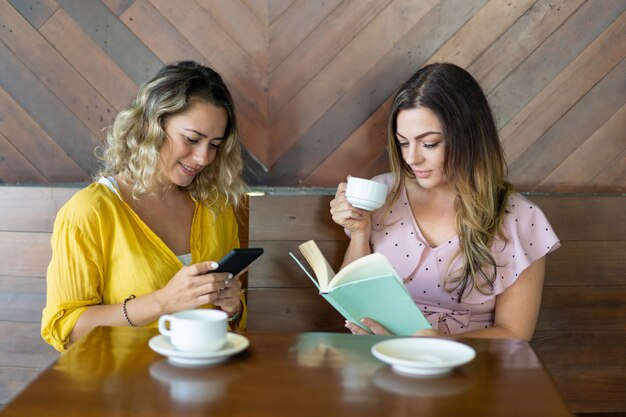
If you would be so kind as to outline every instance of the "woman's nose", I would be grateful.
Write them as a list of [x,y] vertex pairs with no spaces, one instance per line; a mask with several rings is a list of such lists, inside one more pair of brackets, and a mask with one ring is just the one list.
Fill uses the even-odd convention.
[[417,143],[414,143],[410,144],[405,154],[405,161],[409,164],[415,164],[419,163],[423,161],[423,156],[421,152],[420,147]]
[[198,164],[204,166],[208,165],[210,162],[210,157],[211,159],[209,146],[198,146],[194,151],[194,161]]

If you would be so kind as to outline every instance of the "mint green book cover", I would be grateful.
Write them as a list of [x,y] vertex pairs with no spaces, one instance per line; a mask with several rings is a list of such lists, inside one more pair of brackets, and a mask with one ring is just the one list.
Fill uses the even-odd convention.
[[366,330],[368,329],[360,324],[360,319],[366,317],[373,319],[395,335],[408,336],[420,330],[432,328],[419,309],[402,283],[392,275],[369,277],[365,279],[342,284],[326,293],[319,293],[348,320],[359,325]]
[[419,330],[432,328],[413,300],[408,291],[387,259],[382,255],[377,253],[366,256],[355,261],[343,269],[336,275],[313,240],[299,246],[305,257],[312,266],[317,278],[313,277],[296,257],[290,253],[291,256],[319,290],[321,295],[347,320],[357,324],[365,330],[370,330],[360,323],[360,319],[367,317],[376,321],[393,334],[403,336],[411,335]]

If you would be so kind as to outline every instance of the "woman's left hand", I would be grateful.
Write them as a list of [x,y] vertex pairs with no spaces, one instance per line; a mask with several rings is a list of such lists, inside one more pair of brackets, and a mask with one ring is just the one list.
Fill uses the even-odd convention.
[[[368,318],[364,318],[360,320],[363,325],[370,329],[375,335],[390,335],[391,333],[377,322]],[[364,335],[371,334],[356,324],[348,321],[346,321],[345,326],[347,328],[352,332],[352,334]]]
[[227,281],[225,287],[222,289],[217,291],[217,298],[212,301],[213,304],[218,307],[229,315],[229,317],[237,313],[241,307],[240,297],[242,284],[238,275]]

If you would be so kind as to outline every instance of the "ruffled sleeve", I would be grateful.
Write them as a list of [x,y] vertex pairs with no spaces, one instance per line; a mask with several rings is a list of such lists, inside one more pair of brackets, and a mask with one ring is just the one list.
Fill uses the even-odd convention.
[[512,194],[507,205],[507,213],[504,220],[504,228],[508,238],[507,242],[497,239],[494,243],[492,253],[497,264],[498,265],[493,294],[487,297],[478,291],[473,291],[463,299],[467,303],[483,302],[488,298],[492,298],[503,292],[515,282],[525,269],[544,256],[560,247],[560,242],[544,213],[536,204],[519,194]]

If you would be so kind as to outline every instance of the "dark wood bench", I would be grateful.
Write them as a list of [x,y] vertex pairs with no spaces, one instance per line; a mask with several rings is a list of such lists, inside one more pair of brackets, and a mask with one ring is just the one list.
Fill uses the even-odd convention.
[[[530,195],[531,199],[542,207],[562,240],[562,248],[549,256],[543,302],[536,333],[532,343],[573,411],[577,413],[626,413],[626,324],[622,318],[626,316],[626,237],[626,196],[571,195]],[[343,231],[333,223],[328,212],[330,195],[303,195],[301,190],[291,195],[269,195],[249,198],[249,211],[242,211],[241,237],[243,245],[264,247],[266,252],[248,273],[249,331],[344,331],[343,320],[317,293],[310,281],[289,257],[288,251],[298,255],[297,244],[314,238],[336,270],[340,264],[348,241]],[[57,210],[79,188],[31,187],[6,187],[0,189],[0,407],[59,355],[41,340],[39,333],[41,311],[45,303],[45,275],[50,256],[50,235]]]

